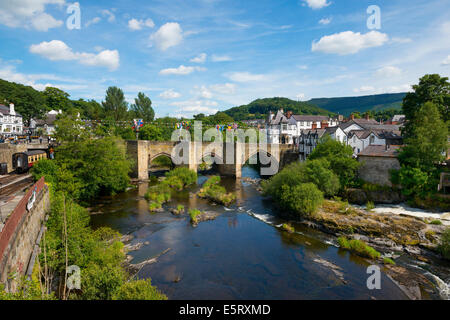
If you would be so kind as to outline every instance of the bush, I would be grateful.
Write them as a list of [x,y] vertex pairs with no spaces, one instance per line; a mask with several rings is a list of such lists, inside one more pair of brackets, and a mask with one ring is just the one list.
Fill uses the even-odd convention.
[[149,208],[150,212],[154,212],[162,208],[162,203],[160,202],[154,201],[149,204]]
[[438,249],[442,256],[447,259],[450,260],[450,228],[447,228],[443,233],[441,237],[441,242],[439,246],[438,245]]
[[442,225],[442,221],[440,220],[431,220],[433,221],[429,222],[429,224],[436,225]]
[[340,188],[340,184],[338,176],[330,169],[330,163],[326,159],[322,158],[321,159],[306,161],[305,173],[308,181],[314,183],[324,194],[326,196],[330,197],[336,195]]
[[366,210],[370,211],[374,209],[375,207],[374,203],[372,201],[368,201],[366,205]]
[[279,205],[285,209],[289,211],[293,212],[300,216],[307,215],[311,215],[315,213],[320,205],[323,203],[323,193],[312,183],[305,183],[298,185],[293,186],[283,185],[282,188],[282,193]]
[[57,183],[57,175],[59,168],[57,164],[54,160],[44,159],[43,159],[35,163],[31,169],[31,173],[35,181],[39,180],[44,175],[46,182],[53,184]]
[[196,224],[197,222],[198,224],[198,216],[199,216],[203,213],[199,210],[197,209],[190,209],[189,212],[190,218],[192,223]]
[[184,184],[182,180],[179,177],[175,176],[170,176],[164,180],[162,184],[165,184],[176,190],[180,191],[183,190],[184,186]]
[[372,259],[378,259],[381,255],[380,253],[371,247],[367,245],[364,241],[358,240],[349,240],[345,237],[339,237],[338,240],[338,244],[339,244],[341,248],[346,249],[355,253],[356,254],[360,255],[360,256]]
[[283,230],[287,231],[287,232],[291,233],[295,232],[295,228],[289,224],[286,223],[282,225]]
[[151,284],[151,280],[137,280],[135,281],[127,282],[119,288],[112,298],[114,300],[167,300],[167,297],[154,287]]
[[385,264],[396,265],[396,263],[391,258],[385,257],[383,259],[383,263]]
[[198,178],[196,172],[185,167],[180,167],[166,173],[166,177],[168,178],[175,177],[179,178],[182,182],[184,187],[191,185],[196,183]]
[[235,199],[235,194],[226,192],[226,189],[218,184],[220,181],[220,177],[216,176],[213,176],[205,182],[200,190],[197,195],[202,198],[205,198],[217,203],[227,206],[231,204]]

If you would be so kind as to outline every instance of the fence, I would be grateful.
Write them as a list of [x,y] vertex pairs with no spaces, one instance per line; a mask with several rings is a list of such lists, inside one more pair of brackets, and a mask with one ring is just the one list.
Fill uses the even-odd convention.
[[31,187],[17,205],[11,214],[7,219],[3,228],[0,234],[0,263],[4,257],[5,252],[12,239],[17,233],[17,229],[28,213],[27,205],[31,197],[37,197],[40,191],[44,188],[45,182],[44,177],[43,177]]

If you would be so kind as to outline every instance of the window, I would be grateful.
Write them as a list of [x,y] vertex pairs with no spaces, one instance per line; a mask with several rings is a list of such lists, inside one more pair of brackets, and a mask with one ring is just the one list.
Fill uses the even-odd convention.
[[370,138],[370,144],[374,144],[375,140],[375,137],[372,135]]

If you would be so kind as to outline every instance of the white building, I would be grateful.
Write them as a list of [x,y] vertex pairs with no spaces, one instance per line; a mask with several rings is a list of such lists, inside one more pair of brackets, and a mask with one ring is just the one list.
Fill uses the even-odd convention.
[[10,103],[9,107],[0,104],[0,133],[8,135],[9,134],[21,134],[23,131],[23,121],[22,116],[15,111],[14,104]]
[[62,111],[57,111],[53,110],[49,112],[43,117],[43,119],[32,120],[30,124],[30,128],[34,129],[34,131],[37,135],[38,130],[42,129],[44,135],[50,135],[54,134],[55,128],[55,122],[57,118],[58,115],[62,113]]
[[266,122],[267,126],[267,137],[268,143],[283,144],[298,144],[303,131],[307,130],[324,129],[331,127],[339,126],[339,118],[331,118],[327,116],[307,115],[293,115],[292,112],[287,112],[286,116],[281,108],[275,115],[271,111]]

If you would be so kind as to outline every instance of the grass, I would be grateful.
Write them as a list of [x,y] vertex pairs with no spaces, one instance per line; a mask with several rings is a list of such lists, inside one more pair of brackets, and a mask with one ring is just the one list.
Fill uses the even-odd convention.
[[149,208],[150,212],[154,212],[162,208],[162,204],[160,202],[156,202],[152,201],[151,203],[150,201]]
[[436,225],[442,225],[442,221],[440,220],[436,220],[438,219],[434,220],[433,220],[429,222],[429,224]]
[[234,193],[227,193],[225,188],[219,185],[220,181],[220,176],[213,176],[206,181],[203,185],[201,189],[197,195],[202,198],[206,198],[216,203],[221,204],[226,206],[230,205],[236,198]]
[[383,263],[385,264],[396,265],[395,261],[390,258],[386,257],[383,258]]
[[286,223],[282,225],[282,229],[290,233],[291,233],[295,232],[295,228],[289,224]]
[[190,218],[192,223],[196,224],[197,222],[198,224],[198,216],[199,216],[203,213],[199,210],[197,209],[190,209],[189,212]]
[[338,242],[341,248],[346,249],[360,256],[372,259],[376,259],[380,258],[381,254],[373,248],[367,245],[364,241],[358,240],[349,240],[345,237],[338,237]]
[[372,201],[368,201],[366,204],[366,210],[369,211],[373,210],[375,207],[374,203]]
[[180,205],[177,206],[177,211],[180,212],[184,211],[185,209],[185,207],[184,206],[180,204]]

